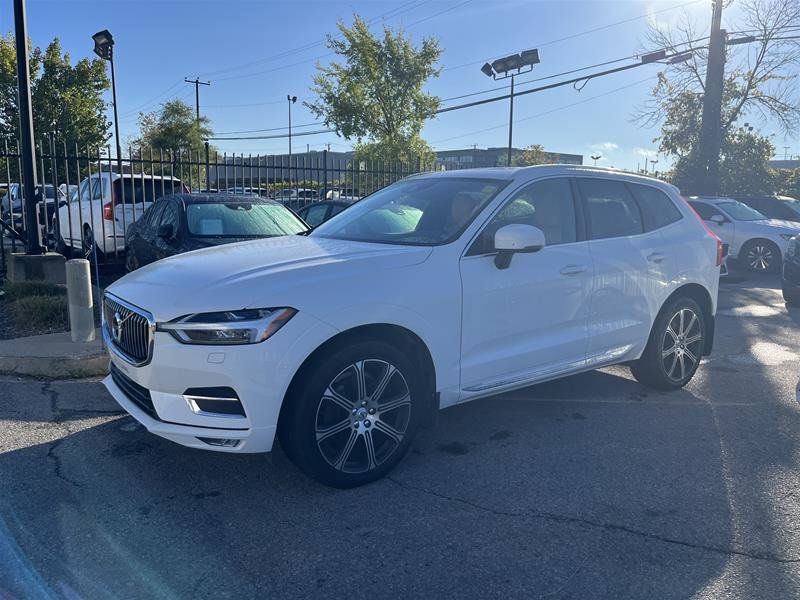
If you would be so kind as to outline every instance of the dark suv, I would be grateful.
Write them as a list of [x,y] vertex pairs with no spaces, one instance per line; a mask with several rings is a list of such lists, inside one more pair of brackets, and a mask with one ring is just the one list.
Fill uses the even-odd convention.
[[764,214],[768,218],[796,222],[800,222],[800,201],[790,197],[774,195],[772,196],[732,196],[737,200]]

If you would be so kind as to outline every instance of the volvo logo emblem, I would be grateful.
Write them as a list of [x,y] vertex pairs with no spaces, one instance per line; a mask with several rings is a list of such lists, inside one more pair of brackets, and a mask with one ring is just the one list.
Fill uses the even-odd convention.
[[112,319],[111,326],[111,333],[112,337],[116,343],[120,344],[122,337],[122,327],[124,320],[119,312],[115,312]]

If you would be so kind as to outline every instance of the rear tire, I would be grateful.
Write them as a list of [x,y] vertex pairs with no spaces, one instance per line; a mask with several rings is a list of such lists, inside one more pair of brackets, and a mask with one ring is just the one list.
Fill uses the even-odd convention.
[[320,356],[312,367],[302,374],[299,386],[287,400],[278,431],[279,440],[288,457],[305,473],[324,484],[340,488],[355,487],[377,480],[393,469],[405,455],[418,429],[426,395],[424,379],[411,360],[397,348],[385,342],[364,340],[332,348]]
[[773,273],[777,270],[782,261],[781,252],[778,246],[769,240],[757,239],[747,241],[740,250],[739,257],[740,261],[745,268],[751,272],[756,273]]
[[782,294],[786,305],[795,307],[800,305],[800,292],[783,289]]
[[681,388],[689,382],[698,368],[702,356],[705,339],[705,317],[701,308],[692,298],[682,297],[672,301],[661,310],[654,324],[646,347],[640,359],[631,363],[630,368],[633,375],[642,384],[661,390],[673,390]]

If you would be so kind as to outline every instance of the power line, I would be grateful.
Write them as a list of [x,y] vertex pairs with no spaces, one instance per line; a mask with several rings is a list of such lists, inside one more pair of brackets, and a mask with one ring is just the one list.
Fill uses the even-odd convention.
[[[218,132],[214,132],[218,135],[240,134],[245,133],[254,133],[276,131],[285,130],[287,129],[286,125],[281,127],[278,127],[262,129],[244,130],[236,131]],[[292,129],[307,127],[323,125],[323,122],[316,122],[299,125],[293,125]]]
[[[327,43],[327,39],[323,39],[305,44],[270,56],[233,66],[203,73],[204,77],[234,71],[287,57],[319,46],[323,46]],[[419,7],[430,0],[411,0],[411,1],[366,21],[368,25],[384,19],[394,17]]]
[[[575,84],[581,82],[587,82],[595,78],[640,67],[651,64],[660,64],[658,63],[640,62],[599,72],[576,78],[530,89],[515,93],[514,96],[516,97],[559,87],[570,84]],[[489,98],[459,105],[438,109],[435,114],[439,114],[490,103],[508,99],[511,97],[509,93],[501,96],[496,96]],[[688,52],[700,49],[699,47],[671,54],[667,54],[662,60],[667,60],[684,55]]]
[[[587,98],[568,104],[562,105],[553,109],[518,119],[515,119],[515,123],[523,122],[544,116],[598,99],[629,88],[637,86],[652,80],[652,76],[646,78]],[[504,123],[499,125],[473,131],[463,134],[431,142],[433,144],[437,144],[478,134],[499,129],[503,129],[508,127],[508,123]]]
[[[312,62],[323,59],[336,54],[335,52],[327,52],[327,53],[288,64],[279,66],[264,70],[243,74],[215,78],[215,81],[225,81],[250,78],[259,76]],[[466,0],[454,6],[414,22],[405,27],[410,28],[454,10],[474,1],[475,0]]]
[[[532,45],[540,48],[576,38],[638,20],[681,8],[698,3],[703,0],[692,0],[683,4],[667,8],[630,18],[600,26],[558,38],[541,43]],[[443,72],[483,63],[486,60],[478,60],[453,66],[442,68]],[[506,54],[513,51],[499,54]]]
[[[237,137],[216,137],[216,136],[208,138],[210,140],[249,140],[272,139],[288,138],[288,134],[279,134],[277,135],[259,136]],[[335,133],[335,129],[324,129],[308,132],[292,133],[292,137],[314,135],[325,133]]]

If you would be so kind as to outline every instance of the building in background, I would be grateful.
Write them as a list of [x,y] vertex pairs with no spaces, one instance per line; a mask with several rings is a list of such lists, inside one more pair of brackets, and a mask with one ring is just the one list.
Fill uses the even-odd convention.
[[800,157],[784,160],[773,160],[769,161],[769,166],[774,169],[795,169],[800,168]]
[[[498,166],[506,166],[508,147],[492,147],[484,149],[475,147],[463,149],[439,151],[435,153],[440,164],[444,165],[446,169],[491,167]],[[546,163],[557,164],[583,165],[583,155],[560,153],[544,151]],[[512,159],[523,153],[524,149],[512,148]]]
[[[403,176],[415,172],[418,167],[414,165],[380,164],[355,163],[353,152],[319,151],[304,153],[262,156],[238,154],[221,157],[217,156],[209,168],[209,186],[218,189],[227,189],[237,187],[260,187],[275,183],[305,182],[325,185],[343,180],[357,181],[359,171],[374,174],[389,170],[395,175]],[[483,148],[437,151],[436,167],[443,170],[505,166],[508,147]],[[550,152],[544,151],[545,161],[550,163],[583,165],[583,155]],[[523,149],[513,148],[512,157],[523,153]]]

